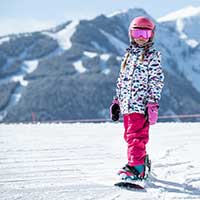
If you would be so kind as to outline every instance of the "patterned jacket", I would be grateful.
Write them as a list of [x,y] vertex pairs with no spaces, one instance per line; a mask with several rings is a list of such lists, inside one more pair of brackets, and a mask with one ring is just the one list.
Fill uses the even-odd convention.
[[117,81],[116,95],[120,105],[120,109],[122,114],[135,113],[133,112],[145,114],[146,110],[146,103],[158,103],[161,97],[161,93],[164,83],[164,76],[163,71],[161,65],[161,53],[151,46],[146,52],[144,59],[142,64],[139,58],[144,51],[143,47],[138,47],[131,45],[129,49],[127,49],[129,56],[127,60],[125,69],[120,71]]

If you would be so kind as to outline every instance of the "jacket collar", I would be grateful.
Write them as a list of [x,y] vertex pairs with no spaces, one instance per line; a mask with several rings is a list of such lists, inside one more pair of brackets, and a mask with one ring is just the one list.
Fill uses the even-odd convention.
[[127,49],[126,50],[127,52],[132,53],[137,53],[145,50],[146,49],[148,51],[151,49],[154,43],[151,41],[149,41],[149,42],[141,46],[135,43],[136,42],[131,42],[131,43]]

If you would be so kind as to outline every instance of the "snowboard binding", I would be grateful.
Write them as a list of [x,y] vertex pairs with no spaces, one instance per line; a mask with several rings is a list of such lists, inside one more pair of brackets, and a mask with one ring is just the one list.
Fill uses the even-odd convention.
[[[126,165],[124,168],[123,166],[122,170],[117,174],[120,175],[121,181],[114,184],[114,186],[115,186],[129,190],[143,190],[145,189],[143,185],[142,184],[144,180],[147,180],[150,174],[151,170],[151,159],[150,161],[149,156],[148,153],[145,157],[144,168],[144,176],[140,176],[140,175],[134,168],[130,168],[130,166]],[[134,174],[136,175],[131,175]],[[121,171],[121,175],[120,173]]]
[[141,171],[139,172],[137,168],[133,166],[133,167],[128,165],[127,163],[118,173],[119,176],[121,180],[126,181],[138,181],[138,180],[140,181],[145,180],[149,177],[151,169],[151,162],[148,155],[146,155],[145,158],[143,171]]

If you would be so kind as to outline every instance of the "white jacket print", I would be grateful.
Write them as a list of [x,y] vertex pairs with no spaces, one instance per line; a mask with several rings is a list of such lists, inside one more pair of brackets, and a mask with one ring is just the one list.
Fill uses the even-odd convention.
[[135,47],[132,44],[128,50],[129,54],[126,64],[125,69],[120,71],[119,76],[117,80],[116,95],[119,101],[121,113],[124,114],[135,113],[133,112],[145,114],[146,108],[147,103],[158,103],[161,97],[161,93],[164,83],[164,76],[163,71],[161,65],[161,53],[154,48],[150,47],[146,52],[144,59],[142,63],[139,59],[144,51],[143,47]]

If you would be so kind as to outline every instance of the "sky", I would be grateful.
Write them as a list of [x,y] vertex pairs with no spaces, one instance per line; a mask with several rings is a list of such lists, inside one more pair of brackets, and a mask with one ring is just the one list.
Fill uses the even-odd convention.
[[145,9],[153,18],[157,19],[168,14],[169,13],[183,8],[189,6],[200,7],[200,0],[158,0],[92,0],[0,0],[0,36],[12,33],[25,32],[33,31],[52,27],[60,24],[64,22],[69,20],[82,19],[90,19],[101,14],[110,14],[117,11],[121,10],[125,10],[136,7]]

